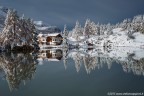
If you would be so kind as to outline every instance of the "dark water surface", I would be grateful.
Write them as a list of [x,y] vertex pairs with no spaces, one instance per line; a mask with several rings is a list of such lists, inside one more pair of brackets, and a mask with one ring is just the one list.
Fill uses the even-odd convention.
[[[128,55],[125,60],[120,58],[124,58],[124,56],[120,57],[109,57],[112,55],[106,55],[107,57],[103,56],[106,54],[93,56],[89,52],[93,50],[67,50],[59,49],[57,52],[57,49],[48,49],[51,51],[45,51],[33,54],[11,53],[1,53],[0,58],[1,69],[0,74],[1,79],[0,80],[0,96],[106,96],[113,92],[118,93],[144,93],[143,81],[144,82],[144,58],[138,58],[138,55],[132,55],[134,56]],[[62,52],[63,53],[60,55],[56,53]],[[56,59],[61,56],[63,58]],[[44,56],[45,52],[47,55]],[[50,56],[54,53],[55,55]],[[93,52],[100,53],[95,51]]]

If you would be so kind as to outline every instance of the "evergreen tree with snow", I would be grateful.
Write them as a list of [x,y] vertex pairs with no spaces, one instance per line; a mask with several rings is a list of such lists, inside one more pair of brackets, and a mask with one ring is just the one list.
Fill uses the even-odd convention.
[[68,34],[67,27],[68,26],[64,25],[64,30],[62,34],[63,38],[63,44],[66,45],[67,45],[67,38]]
[[112,35],[113,34],[112,29],[113,29],[111,24],[109,22],[106,26],[106,30],[104,31],[106,31],[105,35]]
[[96,25],[96,35],[100,35],[100,27],[99,23],[97,24]]
[[23,46],[29,46],[29,48],[35,47],[36,46],[33,46],[37,44],[36,37],[36,33],[34,25],[31,19],[20,18],[17,13],[18,12],[12,9],[9,9],[7,14],[5,22],[5,26],[1,34],[0,39],[1,39],[3,43],[2,44],[3,49],[5,50],[9,49],[7,50],[13,50],[15,47],[20,46],[23,48]]
[[[93,28],[94,29],[90,20],[91,19],[87,19],[85,23],[83,35],[87,37],[88,38],[89,38],[91,34],[92,36],[94,32]],[[93,23],[93,25],[94,25],[94,24]]]
[[72,37],[76,39],[76,40],[80,40],[80,38],[78,38],[84,34],[82,33],[83,31],[81,27],[81,26],[77,20],[76,23],[76,24],[73,30],[72,31]]
[[19,22],[17,12],[15,10],[11,10],[9,9],[7,14],[5,22],[5,26],[2,32],[1,36],[1,40],[3,40],[3,47],[6,49],[10,49],[14,47],[15,45],[16,31],[17,26],[15,25]]

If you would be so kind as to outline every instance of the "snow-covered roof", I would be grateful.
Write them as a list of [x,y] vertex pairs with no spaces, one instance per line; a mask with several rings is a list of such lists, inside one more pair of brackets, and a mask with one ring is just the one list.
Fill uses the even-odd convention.
[[60,34],[61,33],[52,33],[48,34],[48,36],[56,36]]
[[56,36],[60,34],[61,33],[54,33],[44,34],[40,33],[39,35],[38,33],[38,37],[47,36],[45,37],[50,36]]
[[38,34],[38,37],[42,37],[44,34],[40,34],[42,33]]

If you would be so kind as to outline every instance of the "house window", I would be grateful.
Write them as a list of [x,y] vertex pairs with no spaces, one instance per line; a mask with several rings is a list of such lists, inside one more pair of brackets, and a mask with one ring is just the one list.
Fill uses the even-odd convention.
[[57,55],[54,53],[51,55],[54,57]]
[[41,40],[44,42],[47,40],[45,39]]
[[45,54],[43,54],[43,57],[45,57]]
[[57,38],[53,38],[53,41],[57,41]]

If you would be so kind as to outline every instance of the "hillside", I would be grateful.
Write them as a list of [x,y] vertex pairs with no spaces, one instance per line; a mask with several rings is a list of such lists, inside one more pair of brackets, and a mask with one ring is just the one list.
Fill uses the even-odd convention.
[[45,34],[50,33],[60,33],[61,31],[58,27],[49,25],[44,23],[43,21],[34,21],[34,24],[37,31],[37,33],[41,33]]
[[77,20],[75,27],[70,31],[67,40],[68,38],[68,43],[71,45],[76,45],[80,47],[84,47],[85,48],[89,46],[87,45],[111,47],[115,46],[119,46],[123,47],[127,46],[132,47],[144,47],[144,40],[143,42],[144,36],[144,17],[143,15],[139,15],[137,16],[136,16],[132,19],[125,19],[123,22],[115,24],[116,25],[106,24],[96,24],[88,19],[86,21],[84,27],[81,27],[81,26]]

